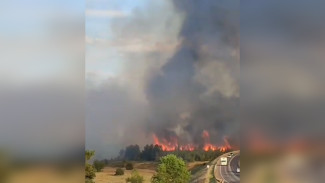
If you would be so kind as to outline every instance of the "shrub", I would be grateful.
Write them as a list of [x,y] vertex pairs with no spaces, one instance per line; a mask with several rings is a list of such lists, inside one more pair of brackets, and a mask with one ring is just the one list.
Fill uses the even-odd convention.
[[130,178],[129,176],[126,180],[127,183],[143,183],[144,179],[143,176],[140,175],[137,171],[133,171]]
[[132,163],[127,163],[125,167],[127,171],[128,170],[133,170],[133,168],[134,168]]
[[90,164],[87,163],[85,166],[85,178],[87,179],[91,179],[95,178],[96,174],[95,176],[95,171],[94,167]]
[[116,175],[124,175],[124,170],[120,168],[117,168],[115,174]]
[[90,164],[87,161],[91,159],[95,154],[95,151],[86,150],[85,155],[86,164],[85,165],[85,176],[86,182],[87,182],[91,183],[92,179],[96,176],[94,167]]

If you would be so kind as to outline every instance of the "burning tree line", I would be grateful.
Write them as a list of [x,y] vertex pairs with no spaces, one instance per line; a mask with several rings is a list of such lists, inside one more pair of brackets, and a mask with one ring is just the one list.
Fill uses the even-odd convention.
[[163,146],[156,144],[146,144],[142,150],[141,150],[139,145],[130,145],[125,148],[120,150],[119,154],[116,158],[109,160],[102,160],[105,164],[109,164],[110,162],[119,161],[156,161],[160,159],[160,157],[165,156],[169,154],[174,154],[179,157],[188,162],[195,161],[205,161],[212,160],[218,156],[219,156],[225,152],[229,151],[232,149],[228,149],[224,151],[220,149],[216,150],[212,150],[212,149],[206,151],[202,149],[184,150],[176,149],[172,151],[167,151],[163,149]]
[[141,150],[139,145],[130,145],[125,148],[120,150],[119,154],[117,157],[110,160],[101,160],[106,164],[116,161],[156,161],[160,159],[160,157],[170,154],[174,154],[179,157],[188,162],[195,161],[207,161],[212,160],[218,156],[224,153],[232,150],[227,138],[223,137],[224,145],[215,145],[210,142],[210,136],[209,131],[203,130],[201,138],[203,143],[199,145],[191,143],[179,143],[178,138],[173,136],[169,136],[169,138],[160,138],[155,134],[152,135],[154,143],[145,145],[142,150]]
[[172,136],[168,138],[168,140],[165,138],[158,138],[156,134],[153,134],[153,138],[155,145],[157,145],[161,147],[163,151],[177,151],[175,150],[182,151],[192,151],[196,150],[201,149],[205,151],[219,151],[224,152],[228,150],[232,149],[226,137],[223,138],[224,144],[219,146],[212,143],[211,143],[210,139],[210,135],[208,131],[207,130],[203,130],[201,138],[203,143],[199,145],[198,144],[188,143],[183,144],[179,142],[178,138]]

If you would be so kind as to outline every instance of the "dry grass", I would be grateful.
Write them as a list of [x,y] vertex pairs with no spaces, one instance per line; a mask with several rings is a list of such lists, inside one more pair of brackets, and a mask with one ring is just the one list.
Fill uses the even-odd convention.
[[187,164],[188,169],[191,170],[196,167],[205,165],[206,164],[210,162],[208,161],[194,161],[196,162],[191,162]]
[[[126,170],[124,169],[125,174],[121,176],[114,176],[116,168],[112,167],[105,167],[102,172],[97,172],[96,174],[95,183],[125,183],[125,179],[131,175],[132,171],[133,170]],[[155,170],[145,169],[137,169],[140,175],[144,177],[144,181],[145,183],[149,183],[153,174],[155,173]]]
[[[96,174],[96,178],[94,179],[95,183],[125,183],[125,179],[131,175],[132,171],[133,170],[125,170],[125,168],[123,168],[125,174],[121,176],[115,176],[115,173],[118,163],[116,163],[109,167],[105,167],[102,172],[97,172]],[[156,171],[158,164],[157,162],[133,162],[134,166],[134,168],[138,171],[140,175],[144,177],[144,183],[150,183],[151,178],[156,172]],[[201,162],[191,162],[187,164],[188,169],[191,170],[199,166],[203,166],[201,165],[208,162],[204,162],[200,161]]]

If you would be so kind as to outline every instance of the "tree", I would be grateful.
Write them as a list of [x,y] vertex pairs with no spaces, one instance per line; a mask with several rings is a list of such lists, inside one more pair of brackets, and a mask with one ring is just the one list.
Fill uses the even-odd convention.
[[96,175],[95,174],[95,170],[93,166],[86,161],[88,161],[94,156],[95,152],[95,151],[86,150],[85,155],[86,164],[85,167],[85,175],[86,183],[92,183],[93,177],[94,179]]
[[126,160],[135,160],[139,158],[140,153],[140,149],[139,145],[131,145],[127,147],[126,146],[124,157]]
[[142,176],[135,170],[134,170],[131,175],[131,177],[128,177],[126,180],[127,183],[142,183],[144,180],[143,176]]
[[160,163],[158,167],[157,173],[153,176],[151,182],[154,183],[188,183],[190,179],[190,173],[187,169],[185,162],[180,158],[172,154],[168,154],[170,155],[165,156],[160,159]]
[[142,160],[151,161],[155,161],[159,155],[161,151],[162,151],[161,146],[150,144],[152,145],[146,145],[141,153],[141,155],[140,155]]

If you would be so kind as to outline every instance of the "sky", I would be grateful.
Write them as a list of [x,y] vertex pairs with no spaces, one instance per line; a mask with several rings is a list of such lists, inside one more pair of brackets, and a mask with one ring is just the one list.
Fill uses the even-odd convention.
[[[164,7],[168,10],[168,2],[158,1],[154,3],[150,1],[114,1],[107,1],[98,0],[94,1],[87,1],[86,6],[86,46],[87,50],[86,59],[86,73],[95,73],[99,76],[103,75],[103,77],[114,75],[115,76],[122,71],[124,62],[129,62],[128,59],[123,58],[123,51],[133,52],[142,51],[138,49],[143,49],[150,43],[145,43],[142,37],[135,37],[138,36],[144,36],[142,35],[137,35],[136,31],[132,40],[126,40],[131,37],[122,37],[125,36],[133,36],[131,35],[121,35],[124,33],[118,31],[124,31],[122,25],[119,21],[126,22],[137,16],[142,16],[139,13],[152,9],[152,5]],[[158,25],[153,25],[152,27],[155,31],[147,29],[147,33],[152,34],[152,36],[156,36],[155,39],[161,39],[158,37],[160,33]],[[157,21],[164,20],[164,17],[155,17]],[[155,40],[151,41],[153,45]],[[138,34],[146,34],[144,32]],[[149,18],[148,16],[143,18]]]

